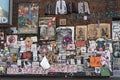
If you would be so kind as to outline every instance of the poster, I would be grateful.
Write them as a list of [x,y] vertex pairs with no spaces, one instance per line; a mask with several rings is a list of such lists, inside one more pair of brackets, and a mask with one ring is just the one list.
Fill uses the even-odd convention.
[[113,41],[117,41],[120,40],[120,22],[118,21],[112,21],[112,39]]
[[37,3],[21,3],[20,5],[19,3],[18,10],[18,33],[22,33],[26,34],[30,33],[28,34],[33,33],[37,33],[38,27],[38,18],[39,14],[38,16],[39,12],[39,4]]
[[101,23],[100,26],[100,37],[105,38],[111,38],[111,29],[110,24],[106,23]]
[[113,56],[116,57],[120,57],[120,41],[113,41]]
[[88,39],[98,39],[96,38],[100,37],[100,31],[98,25],[99,24],[89,24],[88,27]]
[[60,43],[65,44],[63,43],[68,44],[74,43],[74,27],[72,26],[60,26],[56,29],[57,35],[56,43],[57,42],[58,43]]
[[39,38],[40,36],[39,40],[55,40],[56,36],[56,30],[55,32],[56,28],[56,18],[54,17],[40,17],[39,20],[39,36],[40,34]]
[[83,40],[87,40],[87,26],[85,25],[81,26],[76,26],[76,41]]
[[0,24],[12,24],[12,0],[0,0]]

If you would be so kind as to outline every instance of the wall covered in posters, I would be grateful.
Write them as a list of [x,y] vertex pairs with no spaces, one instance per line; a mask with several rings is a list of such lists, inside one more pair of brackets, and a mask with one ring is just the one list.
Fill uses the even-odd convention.
[[[92,14],[97,13],[97,8],[101,6],[100,5],[92,10],[94,6],[91,6],[92,2],[90,3],[89,1],[85,0],[85,2],[76,1],[68,0],[48,1],[45,3],[44,1],[32,0],[27,2],[22,0],[17,1],[17,0],[14,3],[14,10],[16,9],[16,14],[15,11],[13,13],[15,17],[13,17],[14,21],[13,23],[16,23],[11,27],[10,28],[12,29],[6,28],[9,30],[7,31],[1,27],[0,29],[0,73],[1,75],[6,74],[13,75],[17,74],[18,75],[26,74],[26,75],[30,74],[34,75],[37,74],[50,76],[48,75],[57,76],[61,76],[61,74],[71,76],[115,76],[119,75],[119,56],[120,58],[119,51],[119,21],[113,21],[112,23],[103,16],[106,20],[102,19],[102,14],[99,14],[100,18],[97,18]],[[58,4],[56,9],[56,4],[60,3],[61,1],[65,6],[63,10],[62,10],[60,4],[59,6]],[[82,18],[87,15],[86,19]],[[85,5],[85,9],[85,11],[83,6],[81,5]],[[100,2],[104,4],[105,1]],[[75,7],[75,4],[79,4],[78,6],[76,5]],[[103,7],[99,9],[102,10],[104,6]],[[17,4],[18,10],[16,7]],[[71,7],[70,5],[72,5],[72,9]]]

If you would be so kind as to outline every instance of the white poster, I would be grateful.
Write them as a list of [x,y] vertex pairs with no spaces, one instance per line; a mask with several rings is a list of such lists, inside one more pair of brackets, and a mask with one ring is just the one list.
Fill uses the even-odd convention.
[[112,40],[116,41],[120,40],[120,21],[112,21]]

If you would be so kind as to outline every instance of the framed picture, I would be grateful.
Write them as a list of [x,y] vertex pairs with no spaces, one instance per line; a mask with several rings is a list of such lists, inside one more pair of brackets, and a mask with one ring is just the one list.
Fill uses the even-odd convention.
[[59,25],[66,25],[66,19],[60,19],[59,21]]
[[105,38],[111,38],[111,29],[110,31],[111,27],[110,29],[110,24],[106,23],[101,23],[100,26],[100,37]]
[[100,31],[98,25],[99,24],[89,24],[88,27],[88,39],[96,39],[100,37]]
[[33,33],[34,34],[35,32],[35,35],[38,31],[38,18],[39,14],[38,16],[39,12],[39,4],[37,3],[20,3],[18,9],[18,33],[22,33],[29,34]]
[[76,26],[76,41],[85,40],[87,40],[87,26],[85,25],[81,26]]
[[39,20],[39,33],[40,37],[39,35],[40,38],[38,39],[43,40],[55,40],[56,36],[55,38],[56,34],[56,18],[54,17],[40,17]]
[[120,21],[112,21],[112,40],[115,41],[119,41],[120,39]]
[[12,8],[13,0],[0,0],[0,25],[12,25]]
[[57,36],[57,40],[56,38],[57,43],[64,44],[70,44],[74,43],[74,27],[72,26],[61,26],[57,28],[56,30]]

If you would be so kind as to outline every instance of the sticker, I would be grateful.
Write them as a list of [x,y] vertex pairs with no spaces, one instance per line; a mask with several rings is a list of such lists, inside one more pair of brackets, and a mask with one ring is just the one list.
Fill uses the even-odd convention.
[[51,41],[50,45],[53,47],[57,46],[56,45],[56,42],[55,41]]
[[7,36],[7,44],[10,45],[17,44],[17,35],[11,35]]
[[33,41],[30,37],[27,37],[25,40],[25,44],[30,45],[32,45]]
[[100,73],[100,67],[95,67],[95,73]]
[[45,53],[49,53],[50,51],[50,47],[51,49],[50,45],[41,45],[39,48],[39,52],[43,54]]
[[40,67],[40,63],[38,62],[32,62],[32,67]]
[[37,44],[32,44],[31,47],[31,51],[33,51],[33,52],[37,50]]
[[57,55],[51,52],[50,55],[49,53],[47,57],[50,64],[53,64],[57,62]]
[[15,54],[19,52],[19,48],[10,48],[9,51],[10,53]]
[[94,52],[96,48],[97,44],[96,45],[96,41],[93,40],[89,41],[88,53],[89,52]]
[[17,61],[17,65],[20,66],[21,66],[21,62],[22,62],[19,58]]
[[22,59],[30,59],[32,57],[32,53],[29,51],[22,53]]
[[33,61],[38,61],[38,57],[37,56],[33,56]]
[[32,74],[43,74],[47,74],[47,69],[45,73],[45,70],[44,73],[42,73],[42,69],[43,71],[42,67],[34,67],[33,65],[32,70]]
[[75,50],[75,44],[68,44],[67,46],[67,50]]
[[86,47],[81,47],[80,50],[81,48],[81,53],[86,53]]
[[58,72],[67,72],[67,66],[65,65],[58,65]]
[[77,72],[77,65],[68,65],[67,68],[67,72]]
[[85,47],[86,46],[86,42],[84,41],[77,41],[76,43],[76,47]]
[[15,54],[11,54],[11,58],[13,63],[17,61],[17,56]]
[[54,65],[51,65],[50,70],[49,68],[48,72],[53,72],[51,73],[55,72],[58,72],[58,66],[56,64],[52,64]]
[[37,36],[34,36],[30,38],[34,41],[32,42],[37,42]]
[[33,43],[33,40],[29,37],[28,36],[25,40],[25,43],[27,51],[30,51],[32,43]]

